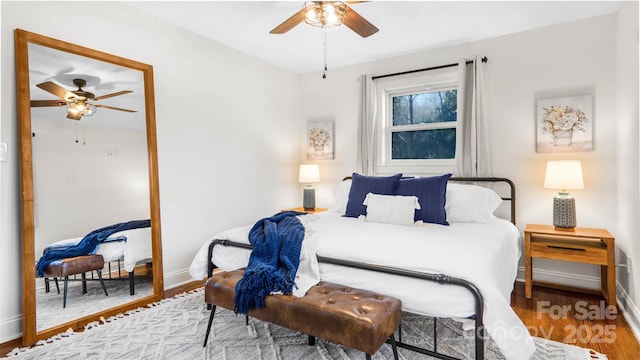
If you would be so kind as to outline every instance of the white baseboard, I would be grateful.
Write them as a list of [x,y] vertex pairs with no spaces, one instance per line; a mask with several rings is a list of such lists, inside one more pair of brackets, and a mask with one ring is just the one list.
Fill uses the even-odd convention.
[[1,331],[0,336],[0,343],[11,341],[20,338],[22,335],[22,314],[7,318],[0,322],[0,327]]
[[[579,288],[593,289],[595,290],[600,289],[601,283],[600,277],[588,276],[572,273],[568,273],[550,270],[533,268],[533,275],[536,280],[561,284]],[[618,281],[616,287],[619,308],[637,339],[640,340],[640,310]],[[520,266],[518,270],[518,275],[516,281],[524,282],[524,267]]]
[[[536,281],[541,281],[551,283],[558,283],[564,285],[578,288],[582,288],[594,290],[598,290],[601,289],[601,282],[600,277],[584,275],[580,274],[563,272],[545,269],[534,268],[533,269],[533,276]],[[519,266],[518,270],[517,281],[524,282],[525,276],[524,266]]]
[[636,304],[632,300],[627,292],[617,282],[617,293],[619,309],[621,310],[624,317],[629,325],[637,340],[640,340],[640,311]]
[[193,279],[189,273],[189,269],[183,269],[169,273],[165,272],[164,275],[164,288],[166,289],[171,288],[193,281]]

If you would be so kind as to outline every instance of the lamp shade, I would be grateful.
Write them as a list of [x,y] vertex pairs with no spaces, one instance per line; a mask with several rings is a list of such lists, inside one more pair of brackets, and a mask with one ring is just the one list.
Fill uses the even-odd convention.
[[319,165],[315,164],[301,164],[299,171],[299,183],[312,183],[320,181],[319,169]]
[[581,161],[567,160],[564,161],[551,161],[547,162],[546,172],[544,184],[545,188],[566,190],[569,189],[584,189]]

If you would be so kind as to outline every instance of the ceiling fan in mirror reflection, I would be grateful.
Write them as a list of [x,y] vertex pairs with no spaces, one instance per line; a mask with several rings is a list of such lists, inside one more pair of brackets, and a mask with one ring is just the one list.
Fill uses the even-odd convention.
[[73,84],[77,87],[77,90],[68,90],[52,81],[46,81],[35,86],[60,98],[56,100],[31,100],[31,107],[40,107],[67,106],[67,118],[74,120],[79,120],[84,116],[92,116],[97,110],[97,108],[103,108],[127,112],[136,112],[138,111],[94,103],[97,101],[121,95],[127,94],[133,92],[130,90],[124,90],[96,97],[95,94],[82,89],[87,86],[87,78],[91,78],[89,75],[85,78],[77,77],[72,79]]

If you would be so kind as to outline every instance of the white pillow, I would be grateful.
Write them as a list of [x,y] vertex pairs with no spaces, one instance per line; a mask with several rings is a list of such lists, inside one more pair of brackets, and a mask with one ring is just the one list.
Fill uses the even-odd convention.
[[449,183],[447,185],[445,209],[448,222],[466,222],[485,223],[493,221],[496,217],[493,213],[499,207],[502,202],[501,198],[494,190],[474,185]]
[[383,195],[368,193],[362,205],[367,205],[367,214],[365,218],[366,222],[373,222],[402,225],[414,225],[414,217],[415,209],[421,209],[418,200],[417,196]]
[[339,183],[334,191],[334,203],[333,210],[341,214],[345,214],[350,190],[352,181],[350,178]]

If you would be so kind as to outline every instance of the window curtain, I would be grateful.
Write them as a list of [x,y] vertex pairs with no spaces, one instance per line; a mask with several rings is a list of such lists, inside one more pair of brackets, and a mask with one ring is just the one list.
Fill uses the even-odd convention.
[[483,64],[479,56],[467,65],[467,59],[460,59],[458,64],[459,74],[457,98],[457,129],[455,159],[455,176],[470,177],[487,177],[492,175],[490,160],[487,121],[485,111],[483,84]]
[[359,104],[358,129],[357,167],[359,172],[364,175],[373,175],[375,170],[375,121],[377,109],[375,82],[370,75],[361,75],[359,80],[360,82],[360,95]]

